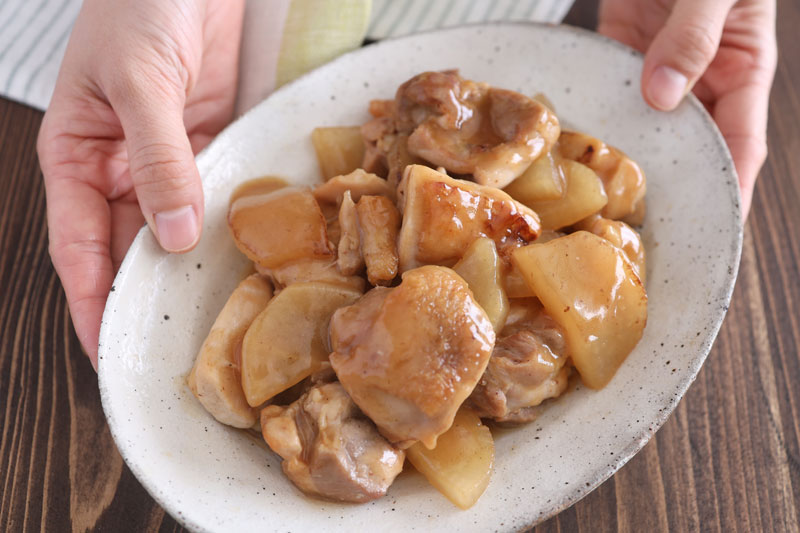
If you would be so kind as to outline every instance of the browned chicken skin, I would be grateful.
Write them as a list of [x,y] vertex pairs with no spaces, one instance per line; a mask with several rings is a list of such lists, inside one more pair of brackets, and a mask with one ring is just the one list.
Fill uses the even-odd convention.
[[401,272],[426,264],[454,265],[476,238],[484,236],[493,239],[501,253],[506,248],[526,244],[536,239],[540,231],[539,219],[534,211],[514,200],[501,190],[451,178],[425,166],[413,165],[407,168],[405,176],[398,191],[398,196],[403,215],[403,220],[398,242],[398,250]]
[[374,285],[388,285],[396,276],[398,272],[397,238],[400,227],[400,213],[391,201],[387,197],[366,195],[361,197],[356,206],[362,256],[366,265],[369,282]]
[[476,182],[502,188],[518,177],[542,154],[547,152],[558,138],[560,127],[555,114],[546,106],[524,95],[461,78],[456,71],[422,72],[399,87],[394,101],[375,100],[370,103],[370,112],[375,118],[364,125],[361,130],[367,146],[363,165],[367,170],[386,174],[390,185],[396,185],[405,166],[423,161],[446,168],[449,173],[473,175]]
[[303,492],[332,500],[362,503],[381,497],[402,469],[405,454],[388,443],[377,431],[374,424],[362,414],[338,382],[314,386],[288,407],[268,406],[261,413],[262,433],[270,448],[283,458],[282,468],[286,474]]
[[502,188],[519,176],[537,158],[548,151],[558,137],[560,130],[557,118],[547,107],[519,93],[502,89],[491,88],[486,84],[463,79],[454,71],[440,72],[425,72],[409,80],[398,88],[396,99],[396,123],[399,133],[410,133],[408,140],[408,152],[457,174],[472,174],[478,183]]
[[359,272],[364,266],[364,259],[361,252],[361,243],[360,239],[356,206],[352,199],[350,191],[348,190],[344,193],[338,217],[340,232],[340,237],[337,252],[337,264],[340,272],[346,276],[350,276]]
[[438,436],[449,428],[459,406],[468,397],[484,370],[494,344],[494,331],[485,313],[476,303],[466,283],[450,269],[436,266],[427,266],[405,273],[399,287],[373,289],[352,306],[337,310],[331,319],[330,332],[333,351],[329,359],[342,384],[356,403],[390,441],[404,448],[419,440],[430,449],[434,447]]
[[556,322],[543,311],[540,304],[533,299],[525,299],[521,310],[519,301],[509,318],[514,321],[502,331],[485,372],[469,399],[470,404],[482,418],[491,418],[498,422],[509,423],[524,423],[535,419],[539,411],[537,407],[546,399],[559,396],[566,389],[569,369],[564,367],[566,360],[566,343],[561,329]]

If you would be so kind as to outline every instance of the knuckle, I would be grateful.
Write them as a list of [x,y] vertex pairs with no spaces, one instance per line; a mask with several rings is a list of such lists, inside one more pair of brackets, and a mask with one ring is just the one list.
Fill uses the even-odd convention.
[[701,20],[692,20],[681,26],[680,31],[672,34],[672,41],[676,51],[678,61],[681,61],[683,67],[695,73],[699,73],[714,57],[717,52],[717,41],[709,31],[710,24]]
[[48,249],[52,261],[57,270],[90,264],[94,264],[100,261],[110,260],[110,251],[107,245],[101,239],[97,238],[88,237],[86,238],[72,241],[64,242],[57,240],[51,240]]
[[137,188],[144,188],[150,192],[165,193],[181,190],[191,187],[194,181],[189,165],[182,159],[175,156],[180,149],[167,143],[151,143],[141,147],[131,156],[130,167],[132,180]]
[[163,100],[170,101],[178,99],[184,93],[180,77],[180,73],[176,72],[160,59],[139,59],[129,56],[112,69],[106,84],[106,92],[111,103],[126,103],[135,107],[143,105],[152,105],[152,101]]

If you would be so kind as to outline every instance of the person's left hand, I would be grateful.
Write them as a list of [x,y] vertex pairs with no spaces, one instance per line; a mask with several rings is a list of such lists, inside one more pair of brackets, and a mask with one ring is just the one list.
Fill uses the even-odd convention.
[[693,91],[713,116],[728,145],[738,173],[742,198],[742,212],[745,220],[749,211],[755,181],[767,155],[766,133],[769,96],[777,60],[777,49],[775,33],[775,0],[603,0],[600,7],[598,31],[646,54],[641,81],[643,95],[651,106],[660,110],[673,110],[689,91]]

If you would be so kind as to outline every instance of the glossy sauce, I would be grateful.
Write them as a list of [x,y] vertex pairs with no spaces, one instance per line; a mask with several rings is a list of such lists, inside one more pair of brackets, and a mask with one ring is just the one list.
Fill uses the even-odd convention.
[[247,196],[252,196],[270,193],[281,188],[285,187],[289,184],[280,177],[268,175],[246,181],[237,186],[232,193],[229,200],[229,206],[233,204],[237,199]]

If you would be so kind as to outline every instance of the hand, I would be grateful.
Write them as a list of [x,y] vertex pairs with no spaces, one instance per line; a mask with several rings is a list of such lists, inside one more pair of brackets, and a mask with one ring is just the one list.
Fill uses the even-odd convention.
[[749,211],[755,181],[767,155],[766,135],[769,95],[776,66],[777,54],[775,31],[775,0],[631,0],[603,0],[600,7],[598,31],[646,53],[641,82],[643,95],[651,106],[660,110],[673,110],[691,89],[713,116],[729,147],[738,173],[742,199],[742,212],[745,220]]
[[38,150],[45,181],[50,254],[64,287],[74,326],[82,345],[96,368],[100,324],[105,303],[116,271],[136,233],[146,221],[163,248],[174,253],[192,250],[200,236],[203,214],[203,192],[193,154],[206,145],[230,120],[233,110],[244,0],[114,0],[86,0],[73,30],[50,105],[39,133]]

